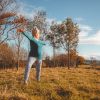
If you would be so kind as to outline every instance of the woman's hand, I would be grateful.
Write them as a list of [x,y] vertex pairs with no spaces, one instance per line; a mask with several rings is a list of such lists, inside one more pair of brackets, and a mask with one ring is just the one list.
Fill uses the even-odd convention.
[[24,29],[17,29],[17,32],[24,32]]

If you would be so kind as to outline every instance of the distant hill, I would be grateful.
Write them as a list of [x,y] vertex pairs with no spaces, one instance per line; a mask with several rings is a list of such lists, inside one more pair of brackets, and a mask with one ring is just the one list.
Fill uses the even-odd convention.
[[[85,60],[84,64],[88,65],[91,64],[91,60]],[[100,65],[100,60],[96,60],[96,64],[99,65]]]

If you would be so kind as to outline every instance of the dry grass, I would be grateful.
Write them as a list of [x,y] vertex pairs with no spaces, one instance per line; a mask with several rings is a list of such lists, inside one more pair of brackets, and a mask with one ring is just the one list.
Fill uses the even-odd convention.
[[100,100],[100,70],[96,69],[91,69],[90,67],[82,66],[80,67],[82,68],[72,68],[69,70],[66,68],[42,68],[42,72],[41,81],[39,82],[36,81],[35,76],[35,71],[34,67],[31,71],[29,82],[28,86],[23,84],[23,79],[24,69],[20,68],[19,71],[14,70],[10,69],[6,70],[0,70],[0,100]]

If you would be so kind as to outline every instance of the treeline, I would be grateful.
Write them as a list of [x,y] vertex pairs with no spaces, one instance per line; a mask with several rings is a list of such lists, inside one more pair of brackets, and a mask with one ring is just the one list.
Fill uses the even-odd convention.
[[[18,62],[17,64],[18,60],[18,52],[17,47],[13,46],[10,46],[6,43],[2,43],[4,44],[0,45],[0,68],[6,69],[7,68],[13,68],[17,67],[16,68],[18,67]],[[54,58],[50,58],[49,56],[44,59],[43,62],[43,67],[66,67],[68,64],[68,54],[58,54],[60,55],[56,55],[55,58],[54,60]],[[85,59],[83,57],[75,55],[74,51],[73,53],[72,51],[70,54],[71,61],[70,62],[70,67],[78,67],[78,65],[83,64],[84,64]],[[19,56],[20,54],[19,62],[19,66],[21,67],[25,67],[27,60],[28,54],[28,50],[27,52],[24,48],[20,48],[20,52]]]
[[[46,57],[46,59],[44,61],[44,67],[55,67],[53,66],[58,67],[64,67],[68,66],[68,54],[58,54],[60,55],[56,55],[55,58],[54,60],[54,58]],[[70,65],[69,63],[70,67],[74,67],[75,68],[79,67],[79,65],[84,64],[85,60],[84,57],[76,55],[75,54],[74,56],[72,51],[70,54],[71,59],[70,60]]]
[[[16,67],[17,69],[18,65],[18,52],[17,47],[13,46],[10,46],[6,43],[2,43],[4,44],[0,45],[0,68],[6,69],[7,68],[15,68]],[[19,66],[24,67],[26,63],[26,60],[28,55],[27,51],[23,48],[20,48],[20,52],[19,56],[20,54],[19,62]]]

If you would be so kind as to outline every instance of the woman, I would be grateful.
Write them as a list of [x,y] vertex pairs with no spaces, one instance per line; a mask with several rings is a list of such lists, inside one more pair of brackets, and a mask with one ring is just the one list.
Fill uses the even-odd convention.
[[21,33],[29,39],[30,43],[30,50],[28,60],[27,67],[26,65],[25,71],[24,80],[25,84],[27,84],[30,72],[30,70],[34,62],[37,61],[36,72],[36,77],[37,81],[40,81],[41,65],[42,65],[42,48],[44,44],[45,46],[45,43],[44,42],[39,40],[40,36],[40,32],[38,28],[36,27],[35,26],[32,30],[32,36],[30,36],[23,30],[25,29],[16,29],[18,30],[16,31]]

